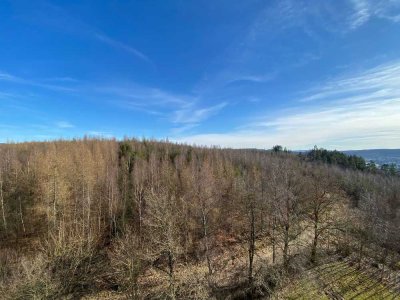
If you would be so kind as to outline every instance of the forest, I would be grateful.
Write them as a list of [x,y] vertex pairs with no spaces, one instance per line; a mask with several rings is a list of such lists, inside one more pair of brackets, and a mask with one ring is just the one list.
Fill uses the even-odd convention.
[[[335,150],[331,151],[315,146],[312,150],[299,154],[300,156],[309,161],[320,161],[329,164],[338,165],[345,168],[350,168],[354,170],[366,171],[373,173],[382,173],[393,176],[400,175],[400,170],[395,163],[384,163],[379,166],[373,161],[367,161],[362,157],[355,155],[346,155],[345,153]],[[273,147],[273,151],[282,151],[282,147],[278,145]]]
[[[275,146],[272,150],[230,149],[191,146],[163,141],[127,139],[123,140],[84,138],[68,141],[12,143],[0,144],[0,297],[6,299],[400,299],[400,177],[395,174],[368,170],[358,158],[344,158],[339,154],[329,156],[323,151],[314,150],[302,156]],[[343,163],[331,163],[333,159]]]

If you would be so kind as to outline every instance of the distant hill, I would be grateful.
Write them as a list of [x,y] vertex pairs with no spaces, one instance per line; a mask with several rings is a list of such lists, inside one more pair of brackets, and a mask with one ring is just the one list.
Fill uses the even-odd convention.
[[400,149],[371,149],[369,150],[357,150],[341,151],[344,153],[350,155],[355,155],[363,157],[366,161],[373,161],[377,164],[380,165],[394,163],[398,166],[400,166]]

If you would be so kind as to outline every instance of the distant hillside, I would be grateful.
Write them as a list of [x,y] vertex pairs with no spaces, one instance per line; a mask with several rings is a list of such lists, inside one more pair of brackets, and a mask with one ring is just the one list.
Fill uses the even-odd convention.
[[345,153],[349,155],[355,155],[363,157],[366,161],[373,161],[379,165],[394,163],[398,166],[400,166],[400,149],[373,149],[369,150],[356,150],[342,151]]

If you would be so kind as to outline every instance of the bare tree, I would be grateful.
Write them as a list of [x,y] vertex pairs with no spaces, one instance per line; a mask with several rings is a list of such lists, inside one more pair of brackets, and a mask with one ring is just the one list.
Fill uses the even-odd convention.
[[296,162],[288,160],[282,160],[274,167],[277,167],[276,176],[277,180],[276,182],[279,186],[279,195],[277,200],[278,202],[274,204],[275,208],[274,213],[276,213],[277,230],[283,245],[283,264],[285,269],[287,269],[289,265],[290,254],[289,250],[292,241],[295,241],[304,229],[302,222],[304,219],[304,208],[305,195],[304,184],[300,174],[301,166]]
[[212,234],[210,226],[211,222],[212,215],[215,208],[215,200],[218,196],[217,188],[215,186],[216,179],[214,178],[212,169],[209,161],[201,162],[197,161],[194,167],[198,170],[191,170],[194,174],[195,194],[195,198],[198,203],[201,219],[201,224],[203,240],[204,249],[205,253],[204,254],[206,259],[208,270],[209,275],[211,275],[213,271],[211,259],[210,254],[210,235]]
[[[148,245],[151,258],[154,259],[153,264],[156,268],[164,272],[168,275],[169,285],[169,295],[171,299],[175,299],[176,290],[175,281],[175,263],[178,256],[181,252],[181,236],[179,230],[179,225],[178,221],[179,217],[179,206],[174,194],[172,194],[165,188],[161,188],[157,190],[151,188],[147,192],[146,197],[147,205],[148,203],[146,221]],[[166,264],[166,270],[164,267]]]
[[244,235],[247,241],[248,261],[248,273],[247,277],[249,286],[252,287],[254,282],[254,259],[256,252],[256,242],[259,229],[259,224],[261,220],[260,215],[261,193],[261,178],[259,169],[254,164],[248,169],[244,168],[241,173],[236,182],[236,189],[241,205],[240,209],[244,212],[245,216],[244,223],[246,227],[244,230]]
[[316,263],[317,251],[320,238],[329,230],[333,228],[334,224],[334,217],[332,214],[335,203],[337,203],[339,191],[335,180],[326,168],[322,169],[322,167],[314,167],[314,169],[310,170],[307,178],[308,200],[306,204],[307,208],[307,216],[312,226],[312,230],[313,238],[311,246],[311,252],[310,259],[312,263]]

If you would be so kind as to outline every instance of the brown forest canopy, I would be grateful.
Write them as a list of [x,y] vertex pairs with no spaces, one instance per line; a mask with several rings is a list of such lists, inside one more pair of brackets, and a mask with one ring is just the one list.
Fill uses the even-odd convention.
[[[260,243],[273,249],[272,263],[281,264],[283,270],[291,271],[298,254],[303,253],[314,264],[326,250],[333,247],[335,251],[350,252],[364,244],[396,253],[400,251],[400,242],[397,230],[400,225],[400,183],[398,177],[343,169],[305,160],[294,154],[279,151],[241,150],[195,147],[155,141],[82,139],[82,140],[11,144],[0,144],[0,236],[3,265],[0,273],[1,289],[14,289],[22,293],[45,293],[54,297],[89,293],[97,289],[119,289],[131,295],[152,294],[151,289],[143,281],[143,275],[158,271],[165,275],[165,295],[184,298],[199,292],[180,284],[176,274],[178,266],[202,262],[208,271],[203,284],[209,286],[202,292],[206,298],[220,286],[216,275],[220,270],[218,255],[230,243],[243,245],[246,249],[247,269],[240,279],[252,287],[261,265],[255,259]],[[40,271],[40,291],[30,289],[32,278],[21,271],[13,272],[19,260],[32,254],[46,262],[35,265]],[[299,243],[306,232],[310,238]]]

